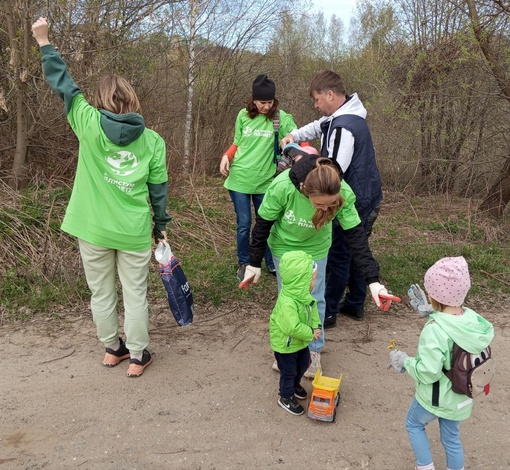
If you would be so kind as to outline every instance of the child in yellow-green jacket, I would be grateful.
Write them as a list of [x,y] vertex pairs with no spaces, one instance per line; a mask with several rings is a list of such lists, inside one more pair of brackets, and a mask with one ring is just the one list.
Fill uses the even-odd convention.
[[276,304],[270,317],[269,329],[271,346],[273,350],[280,373],[279,396],[278,404],[292,414],[299,415],[304,413],[304,409],[295,399],[307,399],[307,391],[299,384],[310,363],[310,354],[308,346],[311,341],[319,338],[321,331],[321,325],[318,313],[316,300],[310,293],[315,284],[317,273],[317,266],[311,256],[302,251],[289,251],[282,256],[280,262],[280,274],[282,285]]

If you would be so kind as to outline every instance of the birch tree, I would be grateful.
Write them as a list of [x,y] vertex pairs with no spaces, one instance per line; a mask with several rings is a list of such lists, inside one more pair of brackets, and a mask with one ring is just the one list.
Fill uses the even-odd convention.
[[[186,174],[192,173],[200,167],[200,171],[204,171],[206,165],[198,165],[197,155],[201,153],[203,160],[215,145],[204,146],[204,141],[200,136],[211,136],[214,144],[217,140],[224,141],[216,132],[225,132],[225,109],[229,104],[228,97],[246,88],[246,81],[252,80],[250,70],[254,65],[249,57],[263,51],[268,40],[269,34],[278,21],[280,12],[287,0],[239,0],[235,1],[221,0],[189,0],[172,6],[172,16],[174,20],[176,33],[181,42],[179,46],[184,54],[184,60],[187,66],[183,75],[183,87],[186,91],[183,130],[182,170]],[[217,123],[216,130],[211,126],[212,122]],[[212,155],[216,163],[218,155]],[[195,93],[198,88],[200,93]]]

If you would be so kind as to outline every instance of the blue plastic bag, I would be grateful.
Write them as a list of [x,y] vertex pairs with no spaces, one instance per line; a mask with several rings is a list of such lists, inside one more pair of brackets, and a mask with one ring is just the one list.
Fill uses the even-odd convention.
[[166,242],[160,241],[155,252],[155,257],[159,264],[159,268],[162,280],[165,287],[170,309],[175,319],[179,326],[186,326],[191,324],[193,320],[193,299],[191,290],[184,272],[177,259],[173,254],[169,246]]

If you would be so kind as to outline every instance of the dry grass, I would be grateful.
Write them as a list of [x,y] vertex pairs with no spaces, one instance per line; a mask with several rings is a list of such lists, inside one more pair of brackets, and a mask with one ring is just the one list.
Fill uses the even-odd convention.
[[[476,211],[478,201],[445,197],[418,197],[387,190],[370,242],[373,252],[380,263],[383,280],[397,293],[405,293],[410,282],[419,282],[428,266],[441,256],[462,254],[468,259],[476,285],[483,288],[473,291],[483,302],[484,296],[510,293],[510,218],[496,220]],[[69,188],[37,188],[20,194],[3,185],[0,189],[0,273],[1,317],[28,318],[32,315],[74,309],[77,304],[85,305],[88,297],[76,241],[59,229],[69,195]],[[236,289],[235,270],[235,216],[229,196],[217,177],[193,182],[185,181],[170,194],[169,209],[174,219],[169,228],[171,246],[183,265],[197,303],[216,306],[234,302],[252,302],[269,309],[274,301],[273,279],[263,275],[263,285],[246,293]],[[155,262],[151,268],[152,295],[157,297],[163,294]]]

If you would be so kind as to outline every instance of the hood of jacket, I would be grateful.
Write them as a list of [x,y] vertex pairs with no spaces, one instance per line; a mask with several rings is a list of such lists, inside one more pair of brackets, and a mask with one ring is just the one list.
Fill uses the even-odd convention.
[[[353,95],[346,96],[346,101],[331,115],[322,117],[319,121],[321,127],[331,125],[332,121],[337,117],[343,115],[354,115],[366,119],[367,115],[367,111],[356,93],[352,94]],[[330,134],[328,130],[327,135]]]
[[[308,154],[304,154],[301,158],[294,163],[289,171],[289,176],[295,187],[300,191],[303,184],[307,176],[310,172],[316,165],[317,159],[324,158],[320,156]],[[330,161],[338,170],[341,176],[341,169],[338,163],[335,159],[330,159]]]
[[118,145],[123,146],[128,145],[136,140],[141,136],[145,129],[144,119],[141,115],[136,113],[116,114],[106,110],[102,109],[100,110],[101,118],[101,126],[109,140]]
[[346,97],[346,100],[343,105],[334,112],[330,119],[332,120],[337,117],[341,115],[355,115],[365,119],[367,115],[367,111],[356,93]]
[[312,257],[303,251],[291,251],[283,254],[280,260],[279,269],[280,276],[282,283],[282,293],[305,305],[309,305],[316,301],[310,293],[310,286],[313,274],[313,261]]
[[430,319],[436,322],[447,334],[450,338],[462,348],[470,353],[475,354],[486,348],[491,342],[494,336],[494,328],[492,324],[480,315],[468,308],[464,307],[464,314],[459,316],[452,315],[438,312],[430,315]]

